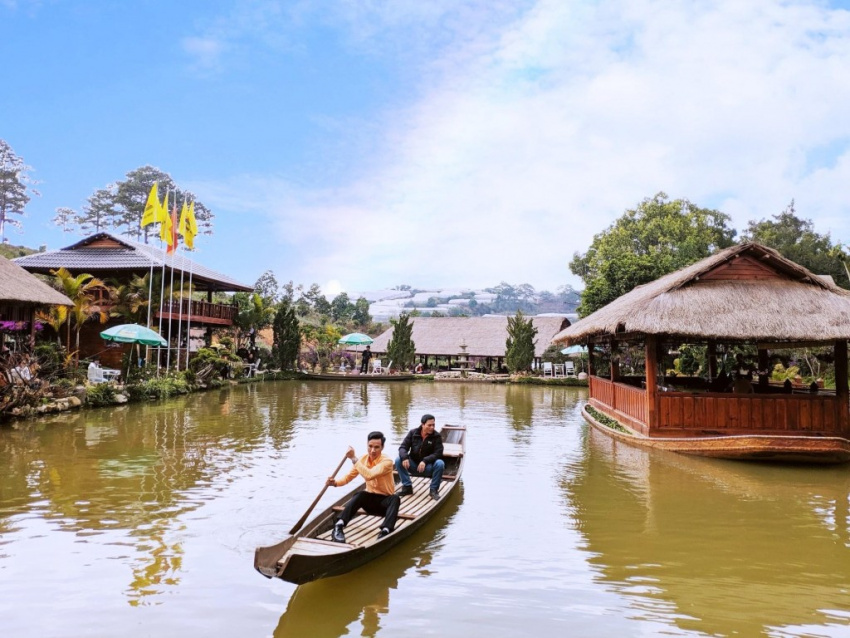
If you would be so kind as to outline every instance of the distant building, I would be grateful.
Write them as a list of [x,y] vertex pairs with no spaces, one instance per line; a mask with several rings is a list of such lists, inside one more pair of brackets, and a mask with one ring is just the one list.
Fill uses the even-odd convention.
[[[481,367],[496,371],[503,365],[506,349],[508,316],[495,315],[486,317],[445,317],[441,318],[419,317],[412,318],[412,338],[415,345],[417,358],[427,366],[436,365],[436,357],[454,359],[463,352],[462,346],[466,346],[465,353]],[[537,364],[556,334],[571,324],[565,317],[530,317],[537,331],[534,356]],[[372,353],[385,354],[394,329],[390,328],[375,339],[371,347]]]

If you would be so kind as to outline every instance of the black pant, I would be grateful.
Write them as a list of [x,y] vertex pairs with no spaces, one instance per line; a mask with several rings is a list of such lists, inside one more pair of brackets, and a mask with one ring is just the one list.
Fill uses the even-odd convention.
[[394,530],[400,505],[400,498],[397,494],[389,495],[370,493],[364,490],[357,493],[346,506],[339,518],[346,526],[361,507],[370,515],[386,515],[382,527],[386,527],[390,532]]
[[360,372],[363,373],[367,373],[368,371],[368,367],[370,359],[364,358],[363,357],[361,364]]

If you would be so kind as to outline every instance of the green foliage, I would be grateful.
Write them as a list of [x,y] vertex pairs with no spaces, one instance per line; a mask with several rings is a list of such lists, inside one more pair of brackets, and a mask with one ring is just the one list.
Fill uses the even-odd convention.
[[567,360],[567,356],[561,353],[563,346],[553,343],[546,348],[541,357],[544,362],[563,363]]
[[640,285],[647,283],[708,256],[718,249],[732,245],[737,231],[727,227],[729,216],[716,210],[699,208],[687,200],[681,199],[670,201],[665,193],[659,193],[654,197],[645,199],[633,210],[628,210],[606,230],[596,235],[586,254],[575,253],[570,265],[571,273],[580,276],[586,285],[578,311],[584,317]]
[[415,356],[415,344],[412,338],[412,332],[413,324],[410,320],[410,316],[403,312],[397,320],[391,320],[393,327],[393,334],[387,346],[387,357],[391,361],[396,369],[404,371],[412,367]]
[[19,230],[23,228],[21,222],[11,216],[23,216],[26,206],[31,199],[30,195],[40,195],[32,186],[35,182],[29,178],[28,173],[32,168],[24,163],[23,159],[17,156],[9,144],[4,140],[0,138],[0,240],[5,239],[5,226],[9,225]]
[[773,369],[770,378],[772,382],[782,383],[786,380],[790,380],[794,381],[800,374],[800,370],[798,366],[791,366],[787,368],[781,363],[776,363]]
[[343,292],[337,295],[331,303],[331,317],[334,322],[346,322],[351,320],[356,310],[355,305],[351,302],[347,293]]
[[126,390],[130,399],[134,400],[155,399],[165,399],[178,394],[188,394],[191,388],[186,376],[182,371],[144,380],[138,383],[126,386]]
[[236,328],[237,346],[244,345],[251,330],[258,331],[271,325],[273,320],[275,311],[269,300],[257,293],[246,293],[242,292],[233,294],[233,302],[238,306],[238,312],[234,322],[234,327]]
[[585,408],[592,417],[601,424],[614,430],[628,434],[632,434],[630,432],[615,420],[600,412],[588,404]]
[[690,344],[684,344],[679,347],[679,356],[674,363],[674,368],[678,374],[689,376],[694,376],[699,375],[702,370],[707,370],[707,347]]
[[369,303],[367,299],[363,297],[359,297],[355,303],[355,309],[352,318],[357,325],[363,327],[367,326],[371,323],[372,319],[371,315],[369,313]]
[[829,233],[822,235],[815,232],[812,221],[797,217],[793,200],[781,214],[773,216],[773,220],[750,221],[743,237],[776,249],[785,257],[810,270],[815,274],[830,275],[837,284],[850,289],[850,279],[844,265],[850,257],[841,244],[832,242]]
[[125,180],[116,182],[94,192],[88,199],[80,214],[69,208],[59,208],[53,222],[65,229],[77,230],[84,234],[114,228],[139,239],[146,238],[155,231],[156,225],[149,225],[142,229],[140,224],[147,199],[152,186],[157,181],[160,200],[169,192],[169,209],[175,205],[179,206],[184,201],[194,201],[197,224],[201,234],[211,234],[212,228],[213,213],[189,191],[180,189],[175,183],[170,175],[152,166],[143,166],[127,173]]
[[300,350],[302,338],[300,325],[293,304],[285,297],[282,302],[278,305],[273,324],[273,351],[277,366],[282,370],[292,370],[296,368],[298,356]]
[[115,398],[115,387],[108,383],[99,383],[101,384],[91,385],[86,388],[86,404],[96,407],[100,406],[113,405]]
[[530,370],[534,357],[535,337],[538,331],[533,325],[531,318],[526,320],[520,310],[515,316],[508,318],[508,337],[506,341],[506,352],[505,361],[508,368],[511,373]]

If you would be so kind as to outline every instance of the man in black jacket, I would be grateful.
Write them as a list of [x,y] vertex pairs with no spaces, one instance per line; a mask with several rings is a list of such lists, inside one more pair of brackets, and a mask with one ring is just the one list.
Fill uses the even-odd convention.
[[421,416],[421,426],[409,431],[399,448],[399,456],[395,462],[395,466],[401,480],[402,485],[401,496],[409,495],[413,493],[411,474],[431,477],[430,492],[430,497],[435,500],[439,500],[439,489],[445,465],[442,459],[443,445],[441,435],[435,432],[435,417],[429,414]]

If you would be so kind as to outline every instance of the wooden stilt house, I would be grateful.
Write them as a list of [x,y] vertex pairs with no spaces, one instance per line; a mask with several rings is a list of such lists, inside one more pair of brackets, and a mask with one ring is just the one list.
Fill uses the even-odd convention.
[[[749,242],[733,246],[688,267],[637,288],[557,334],[554,341],[565,344],[587,343],[590,355],[590,401],[584,417],[609,435],[640,445],[715,457],[816,462],[844,462],[850,460],[850,431],[847,341],[850,337],[850,294],[827,277],[820,277],[765,246]],[[824,367],[834,374],[834,389],[823,388],[816,381],[803,387],[789,379],[781,385],[770,381],[776,362],[793,363],[795,357],[824,362]],[[702,361],[696,373],[684,374],[675,368],[685,352],[696,353]],[[756,372],[751,382],[745,377]]]

